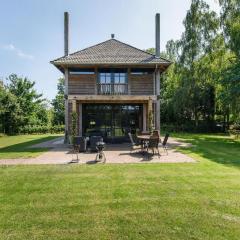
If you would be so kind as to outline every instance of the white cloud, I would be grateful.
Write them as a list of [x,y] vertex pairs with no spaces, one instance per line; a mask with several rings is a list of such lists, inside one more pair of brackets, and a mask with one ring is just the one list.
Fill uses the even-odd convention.
[[23,51],[17,48],[12,44],[7,44],[9,45],[4,45],[2,48],[8,51],[12,51],[13,52],[18,56],[21,58],[32,60],[34,59],[34,56],[33,56],[29,54],[24,53]]

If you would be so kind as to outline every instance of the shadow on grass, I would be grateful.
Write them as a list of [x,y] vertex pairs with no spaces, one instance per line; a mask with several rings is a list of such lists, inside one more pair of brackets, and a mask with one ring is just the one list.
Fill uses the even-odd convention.
[[0,148],[0,152],[3,153],[22,153],[26,152],[30,153],[43,152],[50,148],[29,148],[30,146],[47,141],[53,140],[54,139],[60,136],[55,135],[57,136],[53,135],[55,136],[42,137],[37,139],[31,140],[21,143],[13,144],[6,147]]
[[187,136],[181,135],[185,142],[192,143],[192,147],[185,149],[179,148],[186,153],[194,153],[200,156],[209,160],[220,164],[231,165],[240,168],[240,141],[229,138],[223,136],[203,135],[185,135]]

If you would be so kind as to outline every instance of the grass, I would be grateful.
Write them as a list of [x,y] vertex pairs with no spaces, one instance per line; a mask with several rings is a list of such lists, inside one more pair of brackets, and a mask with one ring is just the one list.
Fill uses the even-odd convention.
[[47,148],[29,148],[30,146],[46,141],[51,140],[57,137],[59,137],[59,135],[20,135],[16,136],[0,136],[0,159],[19,158],[27,158],[36,157],[42,153],[48,150]]
[[162,164],[134,164],[78,165],[22,166],[0,167],[0,239],[107,239],[162,239],[167,240],[174,239],[199,239],[208,240],[239,239],[240,233],[240,143],[224,136],[202,135],[189,135],[178,135],[178,137],[192,143],[193,147],[184,151],[198,159],[200,163]]

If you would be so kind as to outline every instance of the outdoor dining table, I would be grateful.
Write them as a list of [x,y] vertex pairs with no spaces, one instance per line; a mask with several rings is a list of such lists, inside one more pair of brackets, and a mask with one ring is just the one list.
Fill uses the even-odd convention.
[[141,148],[143,154],[144,152],[144,148],[146,144],[150,139],[151,135],[147,134],[149,135],[145,134],[147,135],[137,135],[137,139],[141,142]]
[[[137,135],[137,139],[141,142],[141,151],[144,155],[144,149],[146,145],[149,141],[152,136],[153,135],[147,134],[142,135],[144,134],[140,135]],[[160,143],[161,142],[161,138],[159,138]]]

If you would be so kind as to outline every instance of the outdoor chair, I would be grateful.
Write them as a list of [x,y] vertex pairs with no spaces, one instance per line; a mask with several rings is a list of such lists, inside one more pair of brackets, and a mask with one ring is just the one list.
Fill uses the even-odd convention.
[[160,131],[158,130],[154,130],[152,134],[152,136],[156,137],[160,139]]
[[[74,161],[79,162],[78,154],[79,154],[80,145],[80,141],[81,137],[77,136],[75,137],[73,137],[72,144],[72,162]],[[73,157],[74,153],[76,155],[77,159],[74,160]]]
[[155,150],[157,150],[158,156],[160,159],[159,144],[159,138],[152,136],[151,136],[147,145],[147,152],[148,152],[150,148],[152,151],[153,156],[155,154]]
[[166,133],[164,139],[162,143],[162,146],[164,150],[167,154],[168,156],[167,146],[167,142],[169,137],[169,133]]
[[133,139],[133,136],[129,131],[128,135],[131,142],[131,153],[136,150],[140,150],[141,149],[141,145],[140,144],[135,142]]
[[85,137],[80,137],[79,140],[79,152],[86,152],[87,148],[87,141]]
[[102,142],[103,140],[104,139],[100,136],[91,136],[90,139],[90,150],[93,152],[97,152],[97,144],[98,142]]

